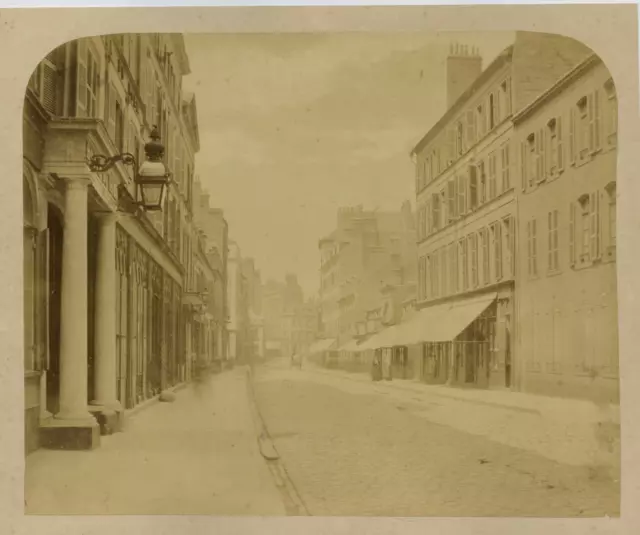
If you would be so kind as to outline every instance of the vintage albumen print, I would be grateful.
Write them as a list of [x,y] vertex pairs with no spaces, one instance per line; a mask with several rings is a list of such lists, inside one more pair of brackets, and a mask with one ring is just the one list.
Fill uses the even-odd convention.
[[85,37],[57,46],[36,66],[25,92],[23,133],[25,514],[469,517],[614,517],[620,514],[620,427],[616,245],[618,106],[616,84],[602,59],[581,42],[557,34],[519,31],[475,33],[371,33],[223,34],[131,33]]

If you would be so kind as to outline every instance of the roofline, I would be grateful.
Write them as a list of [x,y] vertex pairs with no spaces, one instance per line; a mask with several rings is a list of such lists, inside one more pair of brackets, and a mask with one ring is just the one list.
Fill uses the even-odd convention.
[[413,156],[432,140],[442,131],[442,127],[452,118],[483,84],[496,72],[505,65],[512,61],[514,45],[512,44],[503,50],[491,63],[458,98],[455,102],[415,146],[409,154]]
[[593,52],[592,54],[565,74],[546,90],[513,116],[512,120],[514,124],[522,122],[524,120],[550,99],[592,68],[599,64],[603,63],[600,57]]

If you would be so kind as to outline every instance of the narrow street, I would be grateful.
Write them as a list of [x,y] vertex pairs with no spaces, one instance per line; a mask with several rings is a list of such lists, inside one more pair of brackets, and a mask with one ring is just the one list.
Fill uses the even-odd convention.
[[519,448],[512,447],[429,420],[429,408],[435,402],[397,398],[381,385],[351,381],[329,376],[309,365],[302,370],[290,369],[285,361],[256,369],[254,389],[261,414],[289,475],[311,516],[547,516],[562,517],[619,515],[619,486],[612,479],[592,477],[587,467],[564,464]]

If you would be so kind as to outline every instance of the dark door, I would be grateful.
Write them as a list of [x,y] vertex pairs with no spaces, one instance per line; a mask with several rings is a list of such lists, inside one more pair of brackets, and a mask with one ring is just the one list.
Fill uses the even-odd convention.
[[49,316],[49,367],[47,371],[47,398],[46,405],[49,412],[56,414],[59,409],[60,346],[60,325],[61,299],[62,251],[63,231],[62,214],[53,205],[48,204],[49,251],[49,264],[48,268],[49,288],[50,293],[49,298],[50,311]]

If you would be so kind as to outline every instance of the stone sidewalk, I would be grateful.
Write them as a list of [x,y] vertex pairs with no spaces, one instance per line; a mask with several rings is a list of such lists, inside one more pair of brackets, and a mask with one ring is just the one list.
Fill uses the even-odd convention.
[[82,452],[39,450],[27,457],[25,480],[25,514],[108,514],[221,515],[225,516],[246,515],[270,516],[286,514],[282,499],[258,447],[256,429],[247,389],[247,374],[245,369],[239,368],[211,377],[206,383],[179,390],[173,403],[158,403],[136,413],[127,420],[124,432],[102,437],[102,446],[94,451]]
[[274,363],[273,368],[282,368],[282,373],[303,373],[311,380],[333,385],[338,388],[360,394],[375,393],[383,395],[391,400],[411,405],[412,411],[428,420],[507,445],[536,453],[549,459],[570,465],[590,467],[596,475],[606,474],[617,479],[620,465],[620,417],[619,406],[597,406],[591,402],[557,398],[507,391],[467,390],[439,385],[429,385],[410,380],[400,380],[373,382],[368,374],[321,368],[311,363],[306,364],[301,372],[295,369],[285,372],[282,363]]

